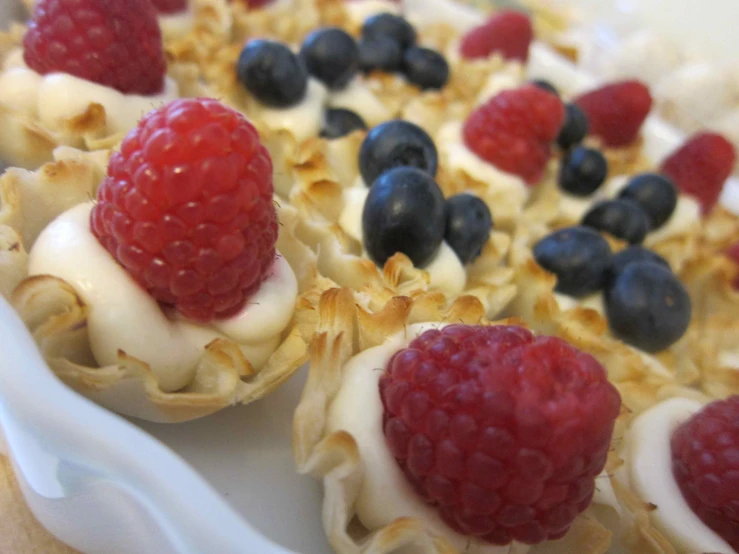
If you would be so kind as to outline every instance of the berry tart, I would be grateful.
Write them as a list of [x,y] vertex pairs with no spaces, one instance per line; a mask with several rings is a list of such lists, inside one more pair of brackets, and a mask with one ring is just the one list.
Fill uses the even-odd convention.
[[622,463],[616,453],[623,441],[623,430],[630,416],[621,409],[621,398],[598,360],[559,337],[532,332],[515,319],[488,323],[481,303],[469,297],[461,298],[447,309],[398,296],[374,311],[366,307],[361,297],[344,288],[324,292],[319,304],[320,320],[313,347],[309,378],[294,419],[293,445],[298,471],[320,479],[324,485],[324,528],[335,552],[396,552],[504,554],[581,552],[602,554],[627,542],[634,552],[674,552],[661,533],[650,524],[645,504],[612,475]]
[[[86,198],[70,198],[82,184],[65,185],[63,169],[89,169],[92,163],[60,161],[33,174],[11,169],[2,180],[20,193],[21,235],[28,239],[28,275],[12,293],[13,304],[34,335],[50,367],[64,381],[83,394],[116,411],[152,421],[177,422],[207,415],[231,404],[261,399],[285,380],[308,358],[307,341],[312,333],[312,300],[317,280],[314,255],[294,237],[295,210],[273,201],[272,162],[254,127],[242,115],[212,99],[180,99],[147,114],[112,155],[100,179],[88,176]],[[52,185],[69,192],[48,208],[59,215],[40,229],[30,212],[23,213],[23,203]]]

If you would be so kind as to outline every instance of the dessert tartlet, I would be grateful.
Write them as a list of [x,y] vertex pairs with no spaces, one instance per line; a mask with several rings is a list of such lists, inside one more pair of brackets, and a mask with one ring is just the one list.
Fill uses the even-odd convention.
[[[111,156],[101,184],[100,167],[85,158],[76,165],[68,160],[47,165],[34,174],[12,169],[2,179],[7,188],[19,192],[20,234],[28,239],[28,275],[12,293],[12,303],[30,329],[52,371],[75,390],[116,411],[148,420],[174,422],[204,416],[232,404],[260,399],[292,375],[307,358],[313,322],[312,301],[317,283],[314,255],[293,235],[297,219],[293,208],[273,202],[272,164],[253,126],[238,113],[211,99],[177,100],[147,114]],[[47,188],[57,190],[41,225],[22,206]],[[86,191],[81,179],[65,179],[64,170],[89,171]]]

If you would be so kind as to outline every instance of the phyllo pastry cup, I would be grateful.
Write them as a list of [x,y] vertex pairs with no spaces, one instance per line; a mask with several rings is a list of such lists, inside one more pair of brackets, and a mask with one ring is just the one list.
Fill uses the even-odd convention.
[[[450,306],[398,296],[375,309],[368,308],[362,296],[345,288],[325,291],[319,303],[319,323],[312,350],[309,378],[294,417],[293,446],[298,471],[321,481],[324,487],[323,524],[330,543],[337,553],[363,553],[420,552],[438,554],[497,554],[581,552],[591,554],[605,554],[612,547],[628,546],[624,551],[660,554],[674,552],[661,534],[652,527],[648,515],[649,507],[612,476],[623,463],[618,454],[630,413],[624,409],[616,422],[605,471],[596,480],[596,492],[591,506],[576,518],[564,538],[530,547],[516,542],[503,546],[496,546],[478,539],[456,535],[439,517],[434,508],[425,505],[407,480],[391,454],[379,451],[387,447],[376,412],[366,410],[371,403],[353,406],[345,421],[357,422],[366,419],[366,429],[359,434],[336,428],[337,401],[343,388],[357,386],[360,373],[367,376],[362,395],[380,394],[375,388],[384,368],[371,369],[366,363],[365,372],[356,372],[359,357],[369,350],[397,339],[399,345],[416,336],[421,328],[413,324],[438,322],[452,324],[495,325],[485,318],[485,310],[476,298],[461,296]],[[384,497],[389,516],[368,515],[368,507]],[[400,497],[404,507],[415,505],[412,512],[396,518]],[[587,344],[596,356],[609,345],[594,342]],[[505,325],[524,325],[518,318],[495,322]],[[557,327],[567,341],[571,339],[567,328]],[[372,519],[374,523],[366,524],[362,517]],[[619,363],[615,355],[609,362]],[[555,330],[551,325],[541,329]]]

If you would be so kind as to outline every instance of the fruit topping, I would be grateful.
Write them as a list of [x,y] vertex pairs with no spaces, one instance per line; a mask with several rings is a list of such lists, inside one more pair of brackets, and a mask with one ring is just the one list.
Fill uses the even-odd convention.
[[403,71],[408,81],[417,86],[423,90],[432,89],[440,89],[445,86],[449,78],[450,69],[446,60],[442,55],[435,51],[427,48],[417,47],[411,47],[405,51],[403,58]]
[[605,180],[608,172],[608,163],[602,153],[597,150],[584,147],[576,147],[567,153],[561,163],[558,180],[560,188],[572,195],[585,197],[589,196],[599,189]]
[[588,133],[589,126],[587,117],[581,109],[576,104],[565,104],[565,118],[564,123],[557,138],[557,144],[563,150],[568,150],[582,142]]
[[471,194],[463,193],[448,198],[446,202],[446,209],[447,215],[444,239],[455,252],[463,264],[469,264],[479,257],[484,246],[488,242],[493,225],[492,215],[486,203],[476,196]]
[[457,532],[500,546],[515,540],[529,545],[563,537],[578,514],[592,502],[596,478],[604,468],[621,402],[619,393],[607,379],[605,369],[590,355],[578,350],[559,338],[534,335],[522,327],[449,325],[441,330],[428,330],[391,358],[380,380],[379,388],[384,410],[383,425],[387,446],[411,485],[425,502],[436,507],[444,521]]
[[660,264],[652,262],[636,262],[627,265],[616,277],[605,290],[605,306],[610,327],[613,333],[625,342],[647,352],[658,352],[667,348],[681,338],[687,329],[690,322],[692,309],[690,297],[677,277],[667,268]]
[[710,212],[717,203],[726,180],[730,175],[736,161],[736,153],[732,144],[720,135],[712,133],[700,133],[693,136],[663,162],[661,168],[662,173],[670,177],[681,192],[695,197],[701,205],[704,214]]
[[542,79],[536,79],[531,81],[530,80],[530,84],[557,96],[560,97],[560,94],[556,87],[549,81]]
[[534,256],[538,264],[555,275],[557,279],[556,291],[574,297],[582,297],[600,291],[605,283],[612,256],[610,247],[600,233],[590,228],[581,226],[561,229],[547,236],[537,243],[534,248]]
[[730,544],[733,549],[739,551],[739,454],[739,396],[733,396],[725,400],[715,401],[708,405],[677,428],[671,438],[672,468],[675,479],[688,505],[703,522]]
[[424,267],[436,254],[443,239],[446,220],[446,208],[443,194],[431,175],[414,167],[399,167],[383,173],[374,183],[370,190],[364,206],[362,218],[364,245],[369,255],[376,264],[382,267],[390,257],[399,252],[404,254],[418,267]]
[[618,199],[596,203],[583,218],[582,225],[606,232],[615,237],[626,241],[632,244],[637,244],[643,241],[649,229],[649,220],[640,205],[630,199]]
[[367,126],[363,119],[358,115],[350,110],[339,108],[328,109],[325,113],[323,125],[320,136],[329,139],[334,139],[343,137],[357,130],[366,130]]
[[725,253],[735,264],[737,267],[737,274],[733,282],[733,288],[739,291],[739,242],[730,247]]
[[517,175],[529,184],[534,184],[540,180],[551,155],[551,144],[556,138],[561,128],[564,118],[564,108],[560,100],[554,95],[532,85],[528,85],[517,89],[505,90],[488,101],[471,114],[464,125],[463,134],[466,146],[480,157],[503,171]]
[[160,14],[170,15],[186,11],[188,7],[188,0],[151,0],[153,5]]
[[403,60],[403,50],[398,41],[392,38],[382,36],[377,37],[360,39],[358,47],[359,51],[359,64],[362,71],[369,72],[377,70],[390,73],[402,70]]
[[36,6],[24,38],[24,59],[27,66],[42,75],[56,72],[65,73],[115,89],[125,94],[153,95],[163,91],[166,66],[157,14],[150,0],[40,0]]
[[330,27],[316,30],[309,34],[303,43],[300,54],[310,74],[322,82],[328,87],[333,90],[344,88],[357,73],[359,69],[359,50],[355,41],[348,33],[338,28]]
[[359,168],[364,181],[367,186],[372,186],[375,181],[383,172],[396,167],[413,167],[427,172],[431,177],[435,177],[438,165],[438,154],[433,140],[423,129],[412,123],[401,120],[392,120],[381,124],[371,130],[365,139],[361,147],[359,157]]
[[622,199],[628,199],[636,202],[642,207],[650,222],[650,230],[656,230],[666,223],[672,215],[677,205],[678,197],[676,188],[668,178],[654,173],[645,173],[633,177],[619,195]]
[[305,95],[308,83],[308,72],[302,60],[283,44],[268,40],[256,39],[248,41],[242,51],[238,61],[237,72],[239,80],[250,93],[264,105],[281,108],[292,106],[300,102]]
[[163,304],[174,306],[185,316],[200,323],[237,313],[268,276],[274,261],[278,224],[273,200],[272,163],[268,152],[261,144],[256,130],[242,115],[212,99],[181,99],[148,113],[123,141],[120,151],[111,156],[107,176],[99,189],[91,217],[91,230],[101,243],[138,283]]
[[504,59],[526,62],[529,54],[529,49],[534,35],[531,20],[527,15],[517,11],[504,10],[499,12],[484,24],[471,30],[462,40],[460,49],[463,57],[468,59],[485,58],[494,53],[502,55]]
[[624,81],[607,85],[576,98],[573,102],[581,108],[588,118],[591,134],[600,138],[607,147],[623,147],[633,144],[638,136],[642,126],[652,107],[652,99],[648,88],[642,83],[638,81]]
[[654,252],[642,246],[631,246],[619,252],[612,257],[611,264],[609,271],[609,281],[615,279],[625,268],[634,263],[643,262],[650,262],[658,264],[670,269],[669,263],[663,258]]
[[383,37],[395,40],[400,46],[403,51],[415,45],[417,36],[415,30],[411,24],[403,18],[399,16],[387,13],[383,13],[368,18],[364,23],[362,29],[362,36],[365,38],[379,38]]

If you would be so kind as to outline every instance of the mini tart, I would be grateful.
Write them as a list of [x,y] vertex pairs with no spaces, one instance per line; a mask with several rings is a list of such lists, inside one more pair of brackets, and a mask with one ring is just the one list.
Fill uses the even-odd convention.
[[[640,413],[663,399],[678,395],[694,397],[722,398],[736,392],[739,381],[738,365],[731,369],[716,363],[720,356],[726,361],[732,358],[724,354],[729,346],[734,347],[739,339],[739,326],[730,322],[729,315],[738,304],[739,295],[731,289],[730,280],[735,271],[729,261],[719,256],[696,257],[677,275],[686,287],[693,303],[693,316],[689,329],[683,337],[666,350],[651,355],[627,345],[610,334],[605,316],[596,303],[573,301],[573,307],[560,306],[555,291],[556,277],[537,264],[531,251],[531,244],[548,233],[545,229],[520,229],[514,239],[510,257],[511,266],[515,268],[518,294],[509,307],[508,312],[522,318],[536,331],[550,334],[561,333],[575,346],[591,353],[607,368],[609,379],[619,389],[625,406],[635,413]],[[610,238],[612,250],[616,253],[626,245]]]
[[[367,349],[380,345],[393,335],[404,331],[408,325],[421,322],[453,321],[469,324],[492,324],[484,318],[484,309],[476,298],[460,297],[449,307],[435,302],[427,295],[414,299],[398,296],[373,309],[367,306],[362,296],[347,289],[332,289],[323,294],[318,306],[319,322],[313,344],[308,381],[294,416],[293,447],[298,472],[321,480],[324,486],[323,523],[330,543],[337,554],[360,553],[386,554],[413,545],[420,551],[436,554],[463,554],[438,534],[430,523],[413,517],[402,517],[382,528],[367,530],[357,519],[357,504],[366,471],[357,441],[347,431],[327,432],[328,416],[332,403],[342,387],[345,366],[350,358]],[[608,481],[598,485],[599,500],[576,519],[565,538],[533,548],[530,552],[605,554],[613,542],[628,544],[636,552],[654,554],[673,553],[664,537],[650,525],[648,507],[627,488],[609,476]],[[616,452],[623,439],[623,432],[631,415],[624,412],[617,422],[606,471],[611,476],[622,463]],[[490,546],[478,543],[471,539],[464,553],[484,554],[491,551]],[[517,319],[497,323],[521,324]]]
[[319,273],[341,286],[350,287],[384,303],[390,297],[400,294],[414,297],[428,292],[437,295],[449,304],[458,294],[471,295],[479,299],[490,317],[495,317],[505,308],[516,293],[512,283],[513,271],[504,263],[511,240],[507,234],[493,229],[480,257],[471,264],[464,267],[466,278],[464,289],[455,293],[433,288],[428,271],[415,267],[408,257],[400,253],[393,255],[381,269],[362,252],[362,244],[343,230],[339,223],[346,201],[346,193],[359,180],[358,157],[364,133],[359,131],[341,139],[330,141],[319,140],[302,163],[294,167],[294,184],[289,200],[297,211],[300,222],[296,229],[299,238],[317,253]]

